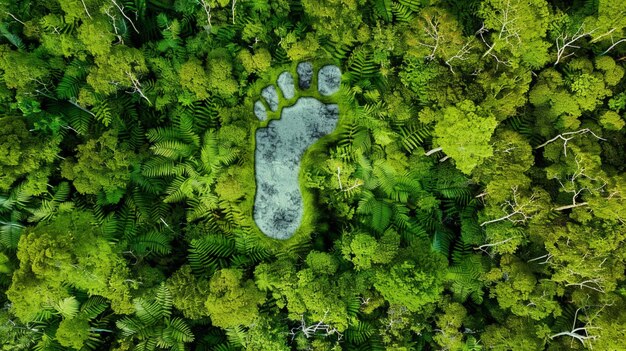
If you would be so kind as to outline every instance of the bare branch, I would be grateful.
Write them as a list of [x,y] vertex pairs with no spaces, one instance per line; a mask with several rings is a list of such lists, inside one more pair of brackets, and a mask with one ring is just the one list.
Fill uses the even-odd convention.
[[128,71],[127,74],[130,79],[134,89],[131,93],[139,93],[141,97],[145,99],[148,103],[149,105],[153,105],[152,104],[151,102],[143,92],[141,85],[141,84],[138,80],[132,73]]
[[354,185],[344,189],[343,186],[340,176],[341,174],[341,170],[339,166],[337,169],[337,176],[340,190],[344,192],[348,192],[363,185],[363,182],[358,180],[355,180]]
[[616,46],[623,42],[626,42],[626,38],[624,38],[614,43],[606,50],[602,53],[599,55],[604,55],[608,53],[610,51]]
[[473,249],[477,250],[483,250],[486,248],[487,248],[500,245],[510,241],[515,238],[512,237],[495,243],[485,244],[482,245]]
[[438,33],[439,24],[438,20],[433,16],[425,19],[427,25],[424,29],[426,35],[432,39],[434,43],[430,44],[419,42],[420,45],[427,47],[431,49],[431,53],[425,57],[430,60],[434,60],[436,51],[438,50],[440,38],[439,31]]
[[19,20],[16,16],[9,12],[5,11],[5,13],[12,17],[14,20],[25,26],[26,25],[23,21]]
[[571,140],[578,135],[583,135],[587,133],[591,133],[594,137],[600,140],[606,141],[607,140],[595,134],[590,128],[585,128],[574,132],[568,132],[560,134],[538,146],[534,149],[539,149],[559,139],[563,140],[564,142],[563,146],[564,150],[564,155],[567,156],[567,143]]
[[613,28],[608,31],[607,32],[600,35],[591,40],[590,43],[595,43],[599,41],[604,37],[610,34],[612,39],[612,35],[611,34],[618,28]]
[[337,174],[338,182],[340,190],[343,190],[342,182],[340,176],[341,171],[340,167],[337,167]]
[[545,259],[543,262],[537,263],[541,265],[549,263],[549,262],[553,256],[552,254],[548,253],[548,254],[531,259],[527,261],[528,263],[536,261],[542,259],[546,258]]
[[91,20],[92,18],[90,14],[84,1],[85,0],[81,0],[81,2],[87,15]]
[[454,60],[459,60],[464,61],[468,59],[466,55],[470,52],[471,48],[472,40],[468,40],[455,55],[446,60],[445,63],[453,74],[455,73],[450,62]]
[[561,211],[569,209],[574,208],[585,206],[589,205],[588,204],[587,202],[583,202],[581,203],[573,204],[554,208],[555,211]]
[[301,322],[300,326],[295,328],[291,329],[290,334],[293,340],[298,332],[303,332],[302,333],[306,338],[310,338],[321,332],[322,336],[329,336],[334,334],[338,334],[338,340],[341,340],[343,338],[343,334],[339,332],[336,328],[332,327],[324,322],[327,316],[329,311],[326,310],[323,318],[317,323],[307,326],[303,315],[301,315]]
[[78,104],[75,100],[71,99],[67,101],[69,102],[73,105],[85,112],[93,116],[94,117],[96,117],[96,115],[92,112]]
[[429,156],[440,151],[442,151],[442,147],[439,147],[432,149],[424,154],[425,156]]
[[[515,28],[514,24],[518,18],[514,15],[515,10],[510,0],[508,0],[504,8],[498,12],[499,17],[495,19],[500,25],[500,29],[497,29],[498,33],[497,40],[494,40],[492,44],[488,43],[483,34],[488,33],[488,29],[486,28],[484,22],[480,29],[475,33],[481,37],[481,39],[488,49],[482,56],[483,58],[489,55],[496,59],[497,63],[508,65],[507,61],[502,60],[492,52],[498,42],[503,42],[508,45],[513,47],[521,45],[521,39],[518,28]],[[510,41],[516,40],[515,44]]]
[[493,254],[488,251],[488,248],[498,246],[506,243],[518,237],[511,237],[504,240],[495,243],[485,244],[482,245],[478,247],[474,247],[474,250],[479,250],[483,252],[489,256],[489,257],[493,258]]
[[[587,346],[586,342],[591,350],[592,348],[590,342],[598,338],[598,335],[590,335],[590,331],[602,328],[590,326],[590,324],[594,317],[588,319],[589,321],[582,327],[576,327],[579,312],[584,308],[578,308],[575,313],[572,324],[572,327],[570,331],[564,331],[550,336],[550,340],[561,336],[568,336],[572,338],[572,340],[578,340],[583,346]],[[605,305],[599,310],[601,311],[607,306]],[[597,316],[599,312],[595,314]]]
[[587,280],[577,283],[571,283],[564,285],[567,286],[577,286],[581,289],[585,288],[593,290],[601,293],[605,293],[605,291],[602,285],[601,286],[602,279],[600,278],[594,278],[596,279],[591,279]]
[[[576,157],[575,161],[577,168],[572,175],[571,175],[564,184],[560,179],[555,177],[564,192],[572,194],[572,204],[555,208],[553,209],[559,211],[579,207],[588,205],[588,202],[577,203],[578,198],[582,193],[586,191],[592,194],[601,190],[607,185],[607,182],[603,179],[599,177],[596,178],[589,176],[585,173],[586,169],[582,164],[582,161],[580,157]],[[576,181],[581,178],[584,178],[593,182],[600,182],[600,186],[594,187],[586,186],[580,187]]]
[[483,33],[488,33],[488,31],[485,27],[484,22],[483,25],[475,34],[480,36],[481,40],[488,48],[488,50],[483,54],[483,58],[488,55],[492,57],[496,60],[497,64],[497,65],[502,64],[506,66],[510,65],[508,61],[503,60],[493,53],[492,52],[493,48],[495,47],[495,43],[494,43],[490,45],[484,37]]
[[207,16],[208,25],[209,31],[212,27],[211,20],[211,8],[209,4],[208,4],[206,0],[200,0],[200,4],[202,5]]
[[512,187],[512,200],[505,201],[501,206],[502,209],[507,215],[481,223],[480,226],[485,226],[485,225],[507,220],[513,224],[524,223],[533,217],[532,213],[538,211],[534,205],[536,196],[534,192],[527,201],[523,203],[520,203],[518,197],[517,187]]
[[138,35],[139,33],[139,32],[134,23],[124,12],[124,5],[120,6],[115,0],[111,0],[111,1],[117,8],[124,18],[126,18],[130,23],[133,28]]
[[581,48],[573,43],[584,37],[589,36],[597,30],[597,28],[593,29],[594,30],[585,31],[583,23],[575,33],[571,35],[564,32],[556,38],[557,59],[553,66],[555,66],[563,59],[568,57],[576,53],[573,51],[565,56],[566,49],[576,49]]

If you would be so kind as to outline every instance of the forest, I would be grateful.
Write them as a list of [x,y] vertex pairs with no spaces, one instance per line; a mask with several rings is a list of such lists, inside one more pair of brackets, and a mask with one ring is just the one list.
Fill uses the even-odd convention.
[[626,350],[626,7],[622,0],[0,0],[0,351],[116,351],[189,350],[208,351],[615,350]]

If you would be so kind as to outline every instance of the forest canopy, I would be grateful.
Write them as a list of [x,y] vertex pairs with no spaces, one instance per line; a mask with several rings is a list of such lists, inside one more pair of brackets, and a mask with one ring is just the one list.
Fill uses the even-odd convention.
[[[0,349],[49,351],[92,350],[338,351],[481,350],[625,350],[626,307],[626,6],[619,0],[0,0]],[[298,156],[297,191],[303,215],[292,237],[282,240],[266,236],[253,217],[259,184],[255,181],[259,131],[273,132],[283,110],[305,99],[325,107],[334,124],[315,131],[315,142]],[[282,195],[287,189],[277,180],[266,193]]]

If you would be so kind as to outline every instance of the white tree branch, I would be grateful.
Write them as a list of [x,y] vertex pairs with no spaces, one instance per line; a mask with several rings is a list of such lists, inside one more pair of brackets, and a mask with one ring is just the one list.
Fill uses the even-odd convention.
[[606,141],[607,140],[595,134],[590,128],[585,128],[580,130],[572,132],[568,132],[560,134],[538,146],[534,149],[539,149],[559,139],[563,140],[564,155],[567,156],[567,143],[571,140],[576,136],[581,135],[588,133],[592,134],[594,137],[600,140]]

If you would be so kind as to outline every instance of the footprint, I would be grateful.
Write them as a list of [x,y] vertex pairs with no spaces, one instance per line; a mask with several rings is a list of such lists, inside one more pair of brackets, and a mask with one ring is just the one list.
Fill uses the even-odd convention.
[[[281,73],[276,81],[281,93],[272,85],[263,89],[261,95],[265,103],[260,100],[254,103],[254,114],[261,122],[268,118],[268,109],[273,112],[278,110],[281,101],[290,107],[283,107],[279,119],[269,121],[266,127],[260,128],[256,130],[255,175],[257,188],[254,205],[253,216],[257,225],[264,234],[272,238],[283,239],[291,238],[300,225],[304,214],[303,200],[298,179],[301,159],[307,149],[322,137],[332,132],[336,127],[339,115],[338,105],[334,104],[325,104],[303,91],[309,88],[313,82],[313,64],[306,62],[297,65],[298,86],[296,90],[294,77],[288,72]],[[319,69],[317,83],[318,92],[323,96],[331,96],[339,90],[341,78],[341,70],[335,65],[326,65]]]

